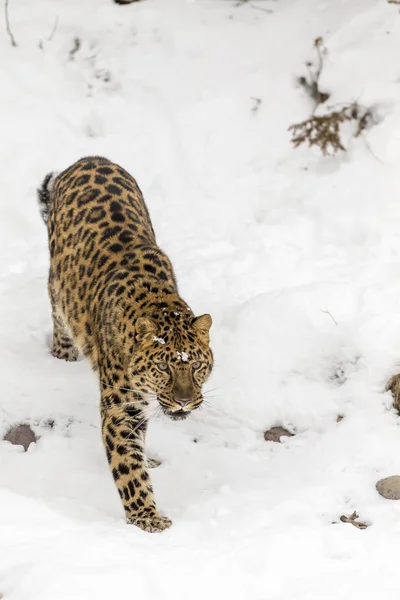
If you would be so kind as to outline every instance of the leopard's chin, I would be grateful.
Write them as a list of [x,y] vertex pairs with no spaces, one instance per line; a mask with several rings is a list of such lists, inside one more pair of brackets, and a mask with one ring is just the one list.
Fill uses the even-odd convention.
[[171,411],[167,409],[162,409],[164,410],[164,414],[170,418],[172,420],[177,421],[184,420],[190,415],[190,411],[185,411],[181,410],[177,411]]

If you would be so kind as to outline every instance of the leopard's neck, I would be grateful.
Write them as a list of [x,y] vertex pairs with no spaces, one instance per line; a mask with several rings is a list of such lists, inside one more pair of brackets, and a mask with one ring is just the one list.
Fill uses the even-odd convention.
[[159,281],[147,277],[145,281],[141,281],[140,277],[135,277],[135,284],[124,288],[119,295],[114,293],[105,301],[102,313],[102,318],[104,335],[102,337],[101,344],[109,353],[111,346],[115,353],[120,355],[121,361],[125,364],[136,348],[135,329],[136,320],[140,317],[148,317],[154,320],[159,327],[160,331],[166,328],[173,328],[178,323],[191,320],[194,316],[192,311],[185,301],[180,297],[175,285],[164,285],[160,288]]

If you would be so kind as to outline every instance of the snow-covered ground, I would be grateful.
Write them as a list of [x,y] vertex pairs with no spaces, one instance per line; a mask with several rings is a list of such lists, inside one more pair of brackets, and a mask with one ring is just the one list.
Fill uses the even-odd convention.
[[[227,0],[150,0],[120,7],[107,0],[10,0],[10,19],[18,47],[13,49],[4,29],[0,33],[0,294],[1,436],[16,422],[29,422],[40,437],[27,453],[7,442],[0,442],[0,591],[6,600],[98,600],[123,597],[147,600],[350,600],[381,597],[399,599],[400,504],[380,497],[374,487],[379,478],[400,472],[400,421],[383,386],[400,362],[400,12],[384,0],[255,0],[239,6]],[[110,475],[100,439],[97,384],[86,363],[66,364],[49,356],[50,315],[46,289],[48,259],[46,233],[36,207],[35,188],[50,169],[61,169],[87,154],[104,154],[134,174],[146,196],[160,244],[174,261],[183,296],[197,313],[209,311],[214,317],[212,340],[216,361],[208,406],[185,422],[153,421],[149,431],[149,450],[164,463],[152,473],[159,509],[174,520],[171,530],[150,535],[124,523],[121,504]],[[330,106],[355,101],[372,108],[377,122],[361,139],[344,139],[348,153],[325,159],[316,151],[291,148],[288,126],[309,116],[313,103],[296,84],[296,76],[306,74],[305,62],[316,58],[312,40],[321,35],[328,49],[320,87],[331,92]],[[281,424],[297,434],[282,444],[263,441],[264,430]],[[338,520],[356,510],[369,527],[362,531]]]

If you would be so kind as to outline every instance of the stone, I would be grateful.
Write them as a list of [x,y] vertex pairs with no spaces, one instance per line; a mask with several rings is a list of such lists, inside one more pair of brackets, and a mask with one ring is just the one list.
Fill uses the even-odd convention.
[[400,476],[394,475],[396,476],[390,476],[381,480],[377,482],[376,487],[379,494],[383,497],[387,499],[398,500],[400,499]]
[[27,451],[31,443],[37,441],[37,437],[29,425],[23,424],[19,424],[11,428],[6,434],[3,439],[9,442],[14,445],[19,445],[23,446],[25,452]]
[[386,385],[386,391],[390,391],[392,393],[393,401],[393,407],[400,413],[400,374],[396,374],[390,378]]
[[291,437],[295,435],[282,427],[277,426],[265,431],[264,435],[264,439],[267,441],[271,441],[275,442],[280,443],[282,437]]

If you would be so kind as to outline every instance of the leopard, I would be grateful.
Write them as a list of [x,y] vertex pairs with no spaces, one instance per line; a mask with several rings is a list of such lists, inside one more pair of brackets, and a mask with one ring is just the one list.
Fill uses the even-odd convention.
[[37,190],[40,213],[47,227],[50,259],[48,286],[53,328],[51,354],[58,359],[74,361],[83,355],[89,362],[98,380],[102,439],[110,469],[124,509],[126,522],[149,532],[160,532],[171,526],[171,520],[159,512],[156,505],[149,470],[160,462],[148,457],[145,450],[146,431],[151,417],[156,411],[175,421],[184,419],[202,406],[204,399],[203,386],[211,374],[214,360],[210,344],[211,315],[207,313],[196,317],[190,307],[180,296],[172,263],[158,245],[146,203],[135,179],[122,167],[101,156],[90,156],[79,160],[60,173],[50,172]]

